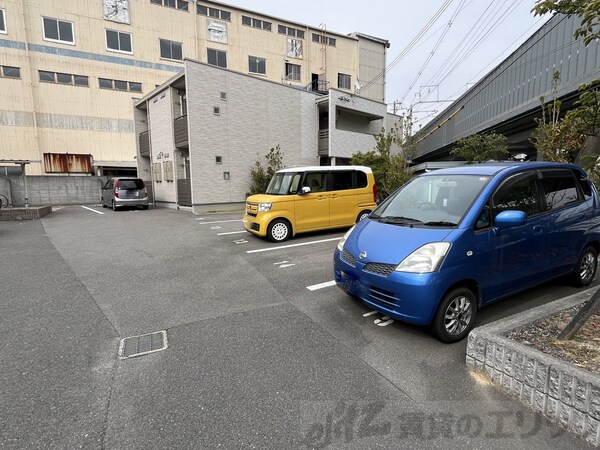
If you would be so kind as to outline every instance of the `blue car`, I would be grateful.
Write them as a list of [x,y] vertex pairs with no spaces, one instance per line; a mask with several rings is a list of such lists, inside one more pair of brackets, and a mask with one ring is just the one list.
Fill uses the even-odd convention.
[[350,229],[340,241],[334,255],[335,280],[338,286],[373,309],[398,320],[421,325],[430,325],[434,335],[444,343],[462,340],[473,327],[478,309],[500,299],[560,276],[568,275],[577,286],[588,286],[595,276],[600,245],[600,207],[596,188],[581,168],[571,164],[536,162],[521,163],[486,163],[433,171],[416,177],[388,197],[367,217]]

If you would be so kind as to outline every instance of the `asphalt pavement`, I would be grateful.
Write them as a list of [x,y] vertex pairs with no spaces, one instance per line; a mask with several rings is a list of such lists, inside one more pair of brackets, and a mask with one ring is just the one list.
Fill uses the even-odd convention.
[[[439,343],[422,328],[386,320],[333,286],[332,252],[345,229],[299,236],[283,244],[274,244],[243,232],[240,213],[198,215],[164,208],[115,212],[99,207],[67,206],[37,221],[0,222],[0,328],[2,332],[0,378],[0,446],[11,448],[104,448],[108,449],[201,448],[516,448],[543,449],[588,448],[587,444],[468,372],[465,363],[466,341],[451,345]],[[487,323],[576,292],[559,279],[480,311],[479,323]],[[163,350],[133,358],[119,359],[120,339],[166,330],[169,345]]]

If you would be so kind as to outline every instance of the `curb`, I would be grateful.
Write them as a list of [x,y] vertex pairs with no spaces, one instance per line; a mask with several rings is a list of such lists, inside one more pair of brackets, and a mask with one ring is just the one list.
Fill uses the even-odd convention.
[[470,369],[483,375],[500,388],[553,421],[558,423],[596,447],[600,447],[600,375],[582,369],[528,346],[506,338],[507,333],[526,326],[531,323],[560,311],[585,302],[599,289],[594,287],[565,298],[472,330],[468,337],[466,363]]

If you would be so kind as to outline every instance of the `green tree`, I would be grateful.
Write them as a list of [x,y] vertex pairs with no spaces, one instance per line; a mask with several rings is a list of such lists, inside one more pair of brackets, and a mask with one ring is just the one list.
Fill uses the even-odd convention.
[[[370,167],[373,171],[378,188],[379,198],[383,199],[388,196],[404,183],[410,179],[411,173],[408,169],[408,164],[406,155],[403,144],[406,142],[406,122],[404,122],[402,132],[395,127],[388,132],[383,127],[379,134],[375,136],[375,146],[374,150],[364,153],[358,152],[352,155],[351,164]],[[398,154],[392,151],[395,144],[403,149]],[[409,126],[413,122],[409,121]]]
[[246,196],[263,193],[265,192],[271,179],[275,172],[283,167],[283,154],[280,148],[280,144],[275,147],[270,149],[270,151],[264,156],[267,161],[266,170],[262,165],[259,158],[256,160],[254,165],[251,169],[251,183],[249,191],[246,194]]
[[590,177],[596,184],[600,184],[600,78],[588,84],[584,84],[579,87],[580,95],[579,99],[575,102],[575,108],[566,113],[565,120],[569,121],[578,132],[585,136],[591,150],[586,154],[579,153],[579,161],[582,166],[588,173]]
[[583,37],[586,46],[596,39],[600,39],[600,0],[537,0],[535,5],[531,11],[536,15],[542,15],[549,12],[566,14],[570,16],[575,15],[581,17],[582,22],[581,27],[575,30],[575,38]]
[[508,159],[510,155],[508,148],[506,137],[504,135],[495,133],[487,134],[476,134],[461,139],[457,142],[456,146],[450,153],[453,155],[465,160],[469,163],[478,163],[493,160],[499,161]]
[[572,117],[580,132],[588,136],[597,136],[600,132],[600,79],[596,79],[590,83],[579,86],[580,97],[574,104],[575,108],[567,112],[567,117]]
[[546,103],[544,96],[540,97],[542,112],[542,116],[536,119],[537,127],[530,140],[536,148],[538,155],[542,157],[544,161],[565,162],[575,162],[587,139],[586,135],[582,130],[581,119],[581,114],[568,114],[563,118],[561,118],[561,102],[557,97],[558,87],[560,80],[560,72],[555,72],[553,76],[552,95],[552,100]]

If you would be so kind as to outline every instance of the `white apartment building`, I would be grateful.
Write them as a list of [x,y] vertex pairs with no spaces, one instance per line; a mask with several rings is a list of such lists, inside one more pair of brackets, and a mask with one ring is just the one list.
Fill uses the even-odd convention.
[[382,129],[401,128],[400,117],[389,114],[385,103],[365,98],[340,89],[316,90],[301,88],[200,62],[186,59],[183,71],[135,104],[138,174],[151,189],[153,202],[170,207],[191,207],[196,214],[208,210],[238,208],[245,200],[251,181],[250,171],[257,160],[265,167],[268,163],[264,157],[271,148],[280,148],[285,167],[301,165],[347,165],[353,153],[372,151],[375,146],[375,137]]
[[[138,144],[133,105],[185,69],[187,59],[241,74],[244,79],[268,80],[267,86],[289,86],[316,95],[366,99],[381,103],[385,102],[385,76],[361,90],[362,85],[384,72],[389,42],[359,33],[343,34],[334,32],[323,26],[315,27],[222,3],[187,0],[81,0],[74,2],[63,0],[0,0],[0,175],[13,174],[21,168],[14,161],[30,161],[26,173],[33,175],[134,175],[137,170],[136,155]],[[308,140],[302,151],[323,156],[323,134],[319,148],[318,129],[316,138]]]

